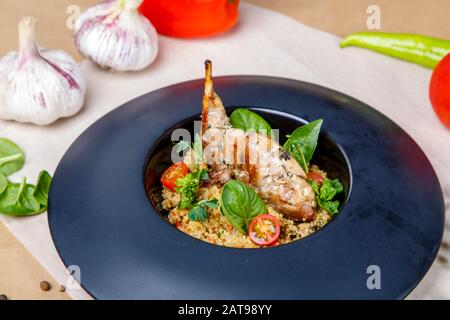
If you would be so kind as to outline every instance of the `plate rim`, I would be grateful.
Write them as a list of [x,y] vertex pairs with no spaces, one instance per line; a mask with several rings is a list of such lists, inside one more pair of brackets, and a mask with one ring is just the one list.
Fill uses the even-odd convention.
[[[330,92],[339,96],[344,96],[349,99],[365,106],[372,112],[383,117],[392,124],[398,127],[402,132],[406,136],[411,140],[425,157],[439,186],[440,192],[439,194],[443,205],[441,212],[442,227],[439,237],[439,243],[442,243],[445,229],[445,203],[441,181],[428,157],[421,147],[402,126],[395,122],[386,115],[365,102],[346,93],[318,84],[297,79],[277,76],[263,75],[226,75],[222,76],[215,76],[214,79],[218,79],[229,80],[233,79],[262,80],[275,80],[285,82],[296,83],[312,89],[316,94],[318,90],[326,95]],[[90,123],[88,127],[84,128],[70,144],[60,159],[54,173],[54,177],[60,170],[66,155],[72,148],[87,132],[90,128],[95,126],[99,123],[106,120],[111,117],[116,113],[127,107],[127,105],[144,98],[148,95],[155,94],[161,91],[175,88],[182,85],[191,84],[198,82],[203,82],[204,78],[197,78],[189,80],[182,81],[155,89],[140,95],[125,102],[107,112],[94,121]],[[399,296],[395,299],[400,300],[405,299],[418,285],[426,275],[435,261],[439,251],[439,246],[436,251],[430,253],[432,258],[422,273],[417,278],[414,284],[409,287]],[[47,212],[47,224],[50,232],[51,238],[58,255],[67,271],[68,264],[66,260],[62,255],[59,246],[55,240],[55,231],[52,227],[50,209]],[[90,295],[93,299],[99,299],[84,284],[77,281],[84,291]],[[337,143],[345,156],[347,162],[351,168],[351,163],[347,157],[345,150],[341,145]],[[270,109],[269,107],[263,106],[254,106],[260,109]],[[350,174],[353,183],[353,174],[351,169]],[[145,167],[147,161],[146,157],[143,162]],[[298,115],[292,114],[294,116],[306,120]],[[272,109],[280,112],[289,113],[276,109]],[[314,236],[317,231],[307,237]],[[237,248],[222,247],[228,249],[235,249]],[[51,189],[48,196],[50,201]],[[334,136],[326,132],[330,137]],[[352,193],[350,191],[348,199]],[[302,241],[293,241],[297,243]],[[184,234],[188,237],[192,236]],[[149,148],[148,153],[151,153]],[[202,240],[194,239],[200,241]]]

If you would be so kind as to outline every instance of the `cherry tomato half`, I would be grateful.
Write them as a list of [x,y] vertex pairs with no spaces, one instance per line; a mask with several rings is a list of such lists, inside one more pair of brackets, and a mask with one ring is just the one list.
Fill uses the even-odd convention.
[[164,186],[173,191],[176,186],[176,184],[175,184],[178,179],[183,177],[187,174],[189,170],[185,163],[183,162],[179,162],[181,163],[176,163],[174,164],[165,171],[161,177],[160,181]]
[[446,127],[450,129],[450,53],[447,56],[443,58],[435,68],[433,72],[430,84],[429,90],[430,100],[435,112],[441,121]]
[[269,214],[263,214],[253,219],[250,225],[249,230],[249,235],[252,241],[258,245],[269,246],[275,243],[279,237],[280,233],[280,225],[276,217]]
[[319,184],[322,184],[323,180],[322,174],[321,176],[319,173],[313,172],[309,172],[307,175],[308,178],[314,181]]

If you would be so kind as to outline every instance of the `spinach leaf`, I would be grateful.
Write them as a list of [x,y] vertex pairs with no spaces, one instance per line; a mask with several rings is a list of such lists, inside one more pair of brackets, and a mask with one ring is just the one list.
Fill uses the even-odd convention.
[[8,185],[8,181],[4,174],[2,173],[0,173],[0,195],[5,191]]
[[16,216],[21,216],[32,215],[40,212],[40,204],[36,201],[32,195],[34,191],[34,186],[26,183],[25,177],[20,184],[14,183],[10,183],[7,188],[5,192],[0,196],[0,212],[7,215]]
[[40,173],[36,186],[27,183],[25,178],[23,178],[20,184],[8,182],[7,188],[0,195],[0,213],[12,216],[26,216],[35,215],[41,213],[47,209],[47,204],[48,194],[51,182],[51,176],[46,172],[44,171]]
[[317,146],[317,143],[323,121],[321,118],[310,123],[300,127],[295,130],[292,134],[287,136],[289,138],[286,142],[283,147],[285,151],[289,153],[293,157],[294,157],[304,170],[308,174],[308,165],[313,156],[315,150]]
[[340,204],[338,200],[333,200],[336,196],[344,191],[344,187],[342,183],[337,179],[332,180],[325,178],[321,186],[319,187],[318,183],[310,179],[309,182],[314,191],[316,195],[318,205],[322,208],[329,212],[330,214],[334,215],[338,213]]
[[223,187],[221,199],[221,208],[223,213],[232,226],[242,233],[247,233],[251,220],[259,215],[267,213],[267,209],[263,201],[252,188],[236,180],[230,180]]
[[21,148],[11,141],[5,138],[0,138],[0,173],[3,173],[6,177],[20,170],[23,166],[25,161],[25,157],[24,153]]
[[204,221],[207,219],[208,215],[207,208],[212,208],[214,209],[218,207],[218,202],[217,198],[212,200],[204,200],[200,201],[191,209],[190,210],[188,214],[189,220],[194,221]]
[[176,184],[175,191],[181,194],[181,200],[179,204],[179,209],[187,209],[192,208],[196,200],[197,194],[198,188],[199,190],[201,180],[206,180],[210,177],[208,177],[206,169],[200,169],[195,171],[188,174],[182,178],[178,179],[175,183]]
[[33,195],[36,200],[38,201],[41,206],[46,207],[47,207],[48,197],[48,196],[50,189],[52,179],[50,175],[47,171],[41,171],[39,175]]
[[239,108],[232,112],[230,118],[230,122],[233,127],[242,129],[246,131],[252,130],[256,132],[270,136],[272,135],[272,130],[271,126],[267,122],[267,121],[257,114],[247,109]]

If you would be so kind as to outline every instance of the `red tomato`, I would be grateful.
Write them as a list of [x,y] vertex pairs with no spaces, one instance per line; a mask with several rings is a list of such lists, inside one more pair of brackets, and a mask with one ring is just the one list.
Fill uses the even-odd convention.
[[323,178],[319,173],[313,172],[309,172],[307,175],[308,178],[314,181],[319,184],[322,184],[323,180]]
[[249,236],[253,242],[259,245],[268,246],[272,245],[276,242],[279,237],[280,233],[280,225],[277,219],[273,216],[269,214],[263,214],[253,219],[250,225],[249,230]]
[[430,100],[435,112],[441,121],[446,127],[450,129],[450,53],[447,56],[443,58],[433,71],[432,77],[430,82],[430,86],[429,90]]
[[160,181],[164,186],[173,191],[176,186],[176,181],[180,178],[184,177],[188,172],[188,168],[184,162],[179,162],[181,163],[176,163],[174,164],[165,171],[161,177]]
[[150,20],[160,34],[176,37],[188,38],[210,36],[227,30],[234,26],[238,18],[238,12],[239,0],[144,0],[140,8],[140,12]]

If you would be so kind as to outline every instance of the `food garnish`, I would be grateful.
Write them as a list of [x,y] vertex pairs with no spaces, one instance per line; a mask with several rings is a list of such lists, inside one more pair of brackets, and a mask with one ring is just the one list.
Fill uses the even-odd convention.
[[196,202],[197,192],[200,186],[201,180],[209,180],[208,174],[206,169],[198,169],[195,171],[187,174],[183,177],[176,180],[174,190],[181,194],[181,200],[178,207],[180,209],[191,209]]
[[174,164],[165,171],[162,175],[160,180],[161,182],[164,186],[172,191],[174,191],[174,190],[176,186],[176,181],[181,178],[182,178],[188,174],[188,168],[184,162],[180,162]]
[[276,242],[280,235],[280,224],[278,220],[272,215],[268,214],[264,214],[258,216],[252,220],[249,229],[249,235],[251,239],[255,244],[265,246],[271,246]]
[[450,41],[421,35],[392,33],[372,32],[362,32],[350,34],[340,43],[341,49],[350,46],[356,46],[368,49],[403,60],[421,65],[425,67],[433,69],[450,51]]
[[322,118],[314,121],[300,127],[295,130],[292,134],[287,136],[288,139],[283,146],[284,150],[294,157],[301,166],[306,173],[310,172],[309,171],[309,163],[312,158],[317,145],[317,143],[323,121]]
[[234,110],[230,116],[230,122],[233,128],[239,128],[245,131],[253,130],[255,132],[263,134],[270,136],[272,135],[272,129],[271,127],[264,118],[260,116],[256,113],[247,109],[239,108]]
[[59,118],[72,116],[80,110],[84,102],[86,85],[78,65],[71,56],[62,51],[45,50],[40,48],[36,42],[35,24],[37,19],[31,17],[24,17],[19,24],[19,35],[20,47],[19,52],[11,52],[0,60],[0,118],[7,120],[12,120],[40,125],[47,125],[55,121]]
[[221,208],[223,213],[232,226],[242,233],[247,234],[252,219],[261,214],[267,213],[267,209],[264,202],[252,188],[237,180],[229,180],[224,186],[222,190],[221,201]]
[[344,191],[344,187],[339,179],[330,180],[332,179],[324,178],[321,185],[314,180],[308,180],[313,189],[317,197],[317,202],[319,206],[327,211],[332,215],[338,214],[340,204],[339,200],[334,199],[336,196]]
[[203,200],[199,201],[196,205],[189,210],[188,216],[189,220],[194,221],[205,221],[208,217],[207,207],[208,208],[214,209],[218,208],[219,204],[217,199],[212,199],[214,200]]

